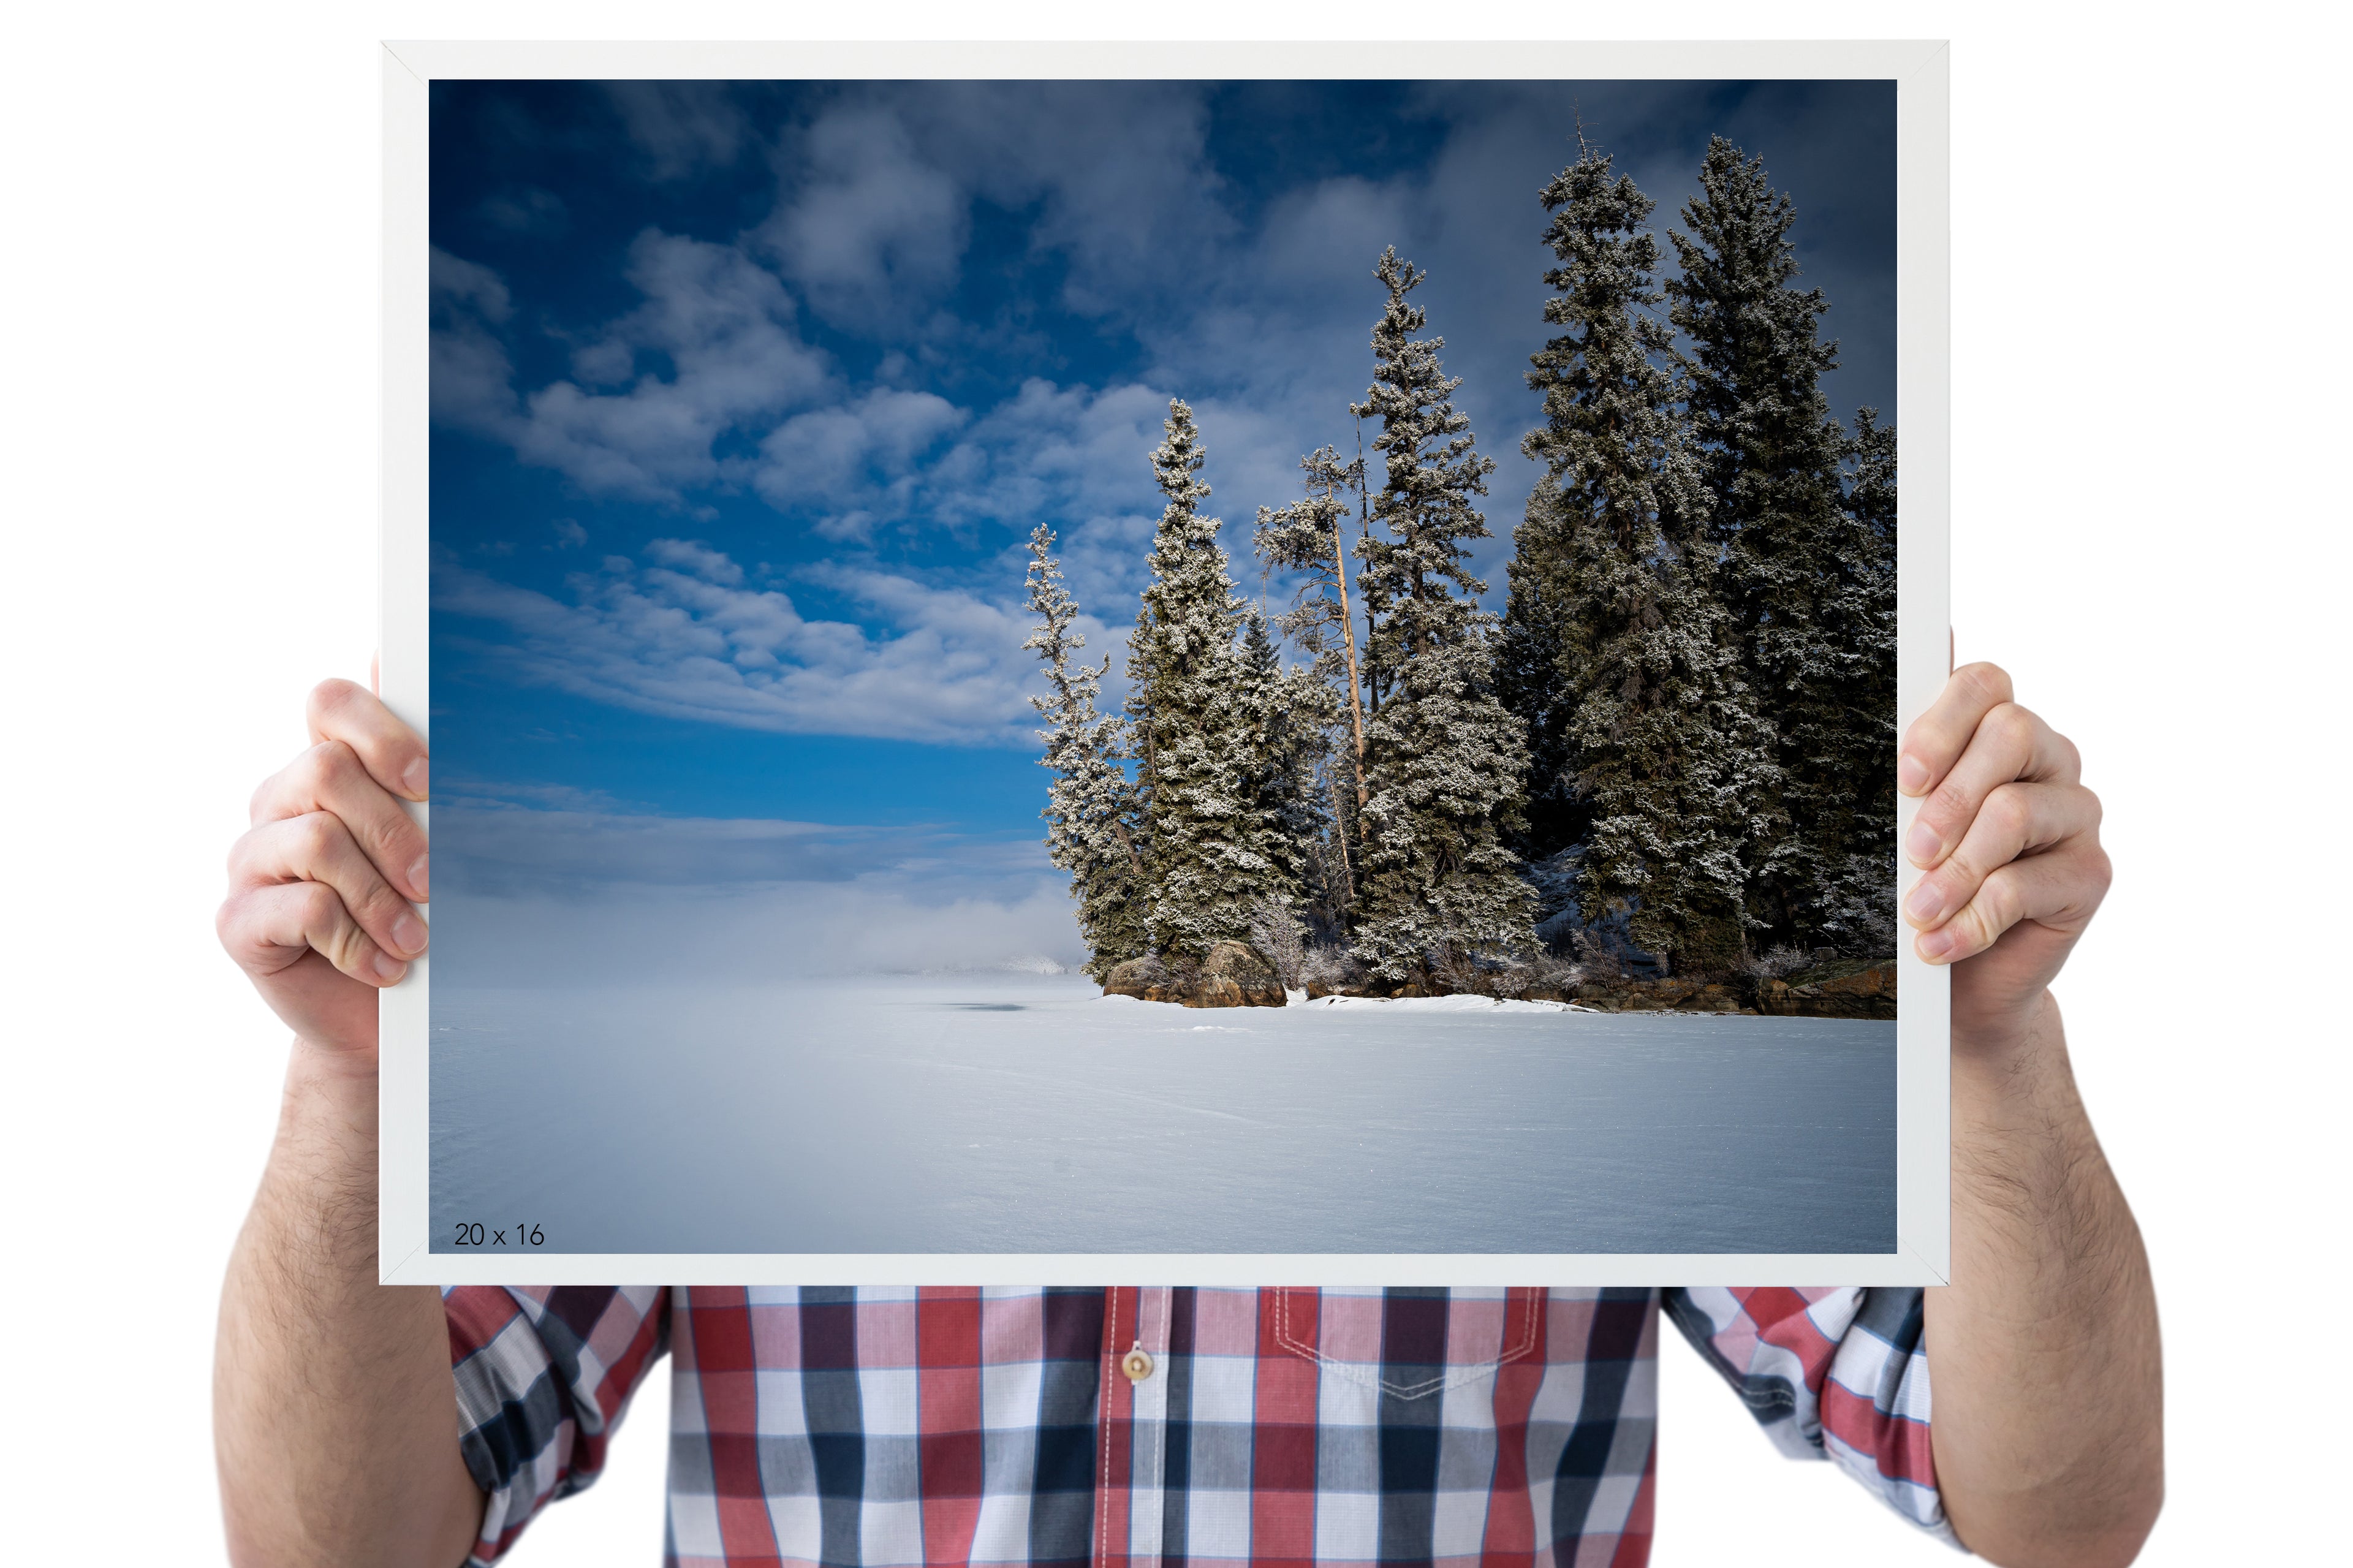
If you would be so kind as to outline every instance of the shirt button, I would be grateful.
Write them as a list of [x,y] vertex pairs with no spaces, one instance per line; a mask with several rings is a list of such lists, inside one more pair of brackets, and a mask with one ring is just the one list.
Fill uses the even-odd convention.
[[1121,1363],[1122,1371],[1131,1382],[1140,1383],[1151,1377],[1155,1368],[1154,1359],[1139,1345],[1127,1352]]

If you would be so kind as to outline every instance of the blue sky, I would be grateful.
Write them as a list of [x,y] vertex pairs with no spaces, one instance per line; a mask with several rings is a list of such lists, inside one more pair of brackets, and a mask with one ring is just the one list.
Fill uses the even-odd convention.
[[1521,374],[1544,336],[1540,185],[1573,156],[1577,122],[1673,217],[1713,132],[1759,155],[1795,203],[1805,280],[1825,289],[1844,363],[1827,386],[1834,409],[1894,408],[1894,88],[1879,83],[440,83],[432,99],[434,731],[444,884],[553,896],[586,886],[897,882],[1019,902],[1044,889],[1021,585],[1027,532],[1051,522],[1098,657],[1124,632],[1158,503],[1147,460],[1172,395],[1196,406],[1216,514],[1253,591],[1248,530],[1258,507],[1296,498],[1298,456],[1326,441],[1350,450],[1381,293],[1370,268],[1388,243],[1430,271],[1419,292],[1482,449],[1497,459],[1480,564],[1499,603],[1510,531],[1536,472],[1516,449],[1538,408]]

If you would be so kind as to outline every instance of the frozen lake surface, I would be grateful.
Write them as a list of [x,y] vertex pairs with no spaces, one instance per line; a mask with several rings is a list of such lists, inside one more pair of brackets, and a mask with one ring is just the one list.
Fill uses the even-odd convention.
[[434,988],[432,1250],[450,1252],[459,1223],[540,1226],[549,1252],[1888,1252],[1895,1247],[1895,1026],[1884,1023],[1385,1004],[1206,1011],[1102,996],[1082,977],[987,974],[795,982],[769,987],[533,991]]

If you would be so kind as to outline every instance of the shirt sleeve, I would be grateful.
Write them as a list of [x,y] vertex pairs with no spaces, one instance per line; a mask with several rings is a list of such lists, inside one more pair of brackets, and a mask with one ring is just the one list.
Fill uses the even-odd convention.
[[1682,1332],[1737,1393],[1777,1446],[1793,1458],[1828,1458],[1913,1523],[1957,1548],[1962,1546],[1947,1520],[1936,1484],[1929,1436],[1931,1414],[1929,1372],[1923,1334],[1923,1291],[1917,1288],[1761,1289],[1695,1287],[1665,1291],[1665,1307]]
[[607,1445],[637,1389],[668,1346],[669,1292],[660,1287],[461,1288],[443,1291],[465,1462],[489,1500],[470,1564],[492,1564],[511,1547],[527,1523],[545,1504],[591,1485],[603,1468]]

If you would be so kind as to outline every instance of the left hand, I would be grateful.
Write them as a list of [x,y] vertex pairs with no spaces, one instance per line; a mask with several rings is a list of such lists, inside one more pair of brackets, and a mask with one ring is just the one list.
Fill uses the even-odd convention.
[[1997,1044],[2022,1038],[2074,943],[2088,925],[2110,885],[2111,865],[2098,840],[2101,804],[2081,783],[2081,759],[2073,744],[2013,700],[2010,677],[1994,664],[1978,663],[1957,668],[1935,703],[1908,729],[1899,750],[1897,785],[1907,795],[1926,798],[1903,846],[1906,858],[1927,872],[1903,901],[1904,919],[1915,929],[1915,949],[1926,963],[1953,965],[1952,1017],[1955,1042]]

